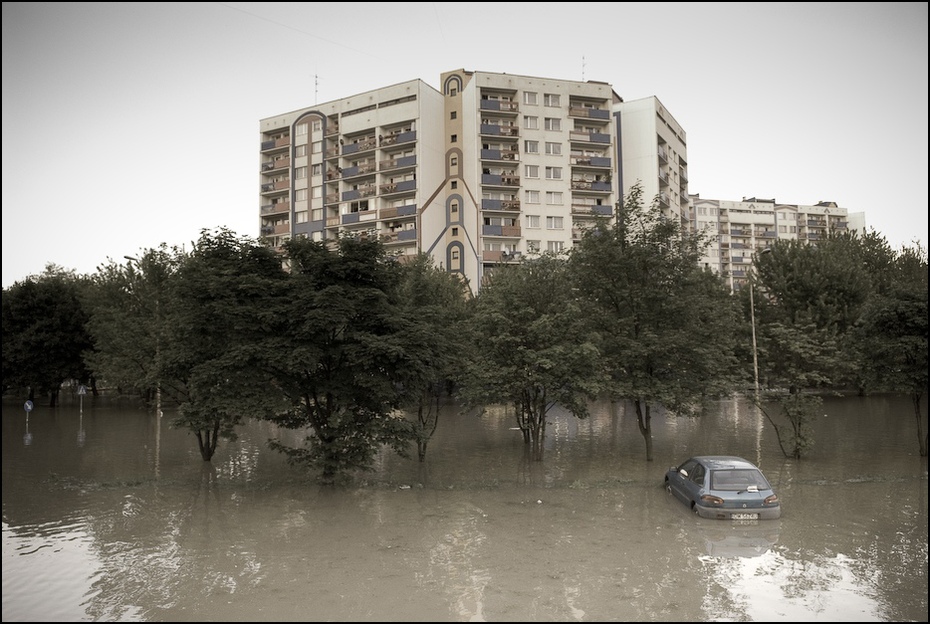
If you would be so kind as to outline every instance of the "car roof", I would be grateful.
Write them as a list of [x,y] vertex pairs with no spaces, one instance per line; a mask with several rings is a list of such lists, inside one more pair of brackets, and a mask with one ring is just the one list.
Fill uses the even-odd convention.
[[730,456],[717,455],[713,456],[696,456],[692,458],[713,470],[722,469],[758,469],[754,464],[743,458],[735,456]]

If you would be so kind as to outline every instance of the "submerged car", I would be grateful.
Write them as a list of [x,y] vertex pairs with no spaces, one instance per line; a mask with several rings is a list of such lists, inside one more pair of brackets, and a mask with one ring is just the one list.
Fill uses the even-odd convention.
[[694,513],[704,518],[744,521],[778,519],[782,514],[779,500],[771,485],[758,467],[743,458],[732,456],[695,456],[680,465],[671,467],[665,475],[665,486],[667,491],[689,507]]

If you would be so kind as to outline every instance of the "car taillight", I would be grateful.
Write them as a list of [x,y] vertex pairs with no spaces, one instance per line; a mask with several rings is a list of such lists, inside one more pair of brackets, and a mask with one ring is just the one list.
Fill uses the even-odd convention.
[[765,498],[763,502],[767,505],[774,504],[778,502],[778,498],[777,495],[773,494]]
[[723,505],[724,501],[723,499],[716,496],[708,495],[706,494],[701,497],[702,502],[708,505]]

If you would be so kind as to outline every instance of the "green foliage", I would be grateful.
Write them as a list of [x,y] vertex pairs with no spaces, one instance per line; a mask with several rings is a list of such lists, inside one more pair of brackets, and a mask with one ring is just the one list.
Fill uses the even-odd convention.
[[118,263],[112,260],[99,267],[84,298],[91,317],[87,326],[96,347],[86,354],[87,362],[105,384],[119,388],[124,393],[138,392],[148,401],[154,400],[159,383],[158,358],[158,345],[164,341],[165,316],[161,311],[168,308],[169,286],[184,256],[180,250],[163,245],[158,248],[143,250],[139,257],[125,257],[126,263]]
[[737,375],[737,361],[733,354],[739,313],[721,277],[700,268],[698,261],[705,239],[683,233],[678,222],[664,218],[657,204],[644,208],[639,185],[632,189],[615,224],[600,223],[586,232],[569,257],[572,274],[579,296],[585,299],[599,336],[598,345],[603,356],[609,393],[615,398],[634,401],[642,418],[639,425],[647,441],[647,456],[651,459],[648,404],[660,405],[678,413],[692,413],[708,398],[732,391]]
[[295,429],[309,429],[304,448],[291,448],[277,441],[272,446],[288,454],[290,459],[320,469],[323,482],[332,482],[337,476],[355,469],[370,469],[379,448],[385,444],[404,456],[415,434],[411,423],[395,412],[405,399],[404,382],[415,378],[402,372],[420,364],[416,350],[407,348],[404,316],[397,302],[403,275],[395,262],[387,256],[381,243],[374,239],[344,237],[333,250],[324,243],[295,238],[284,244],[290,264],[286,301],[279,310],[280,327],[274,348],[269,349],[269,368],[287,406],[272,419],[280,425]]
[[408,354],[408,365],[397,371],[404,392],[401,398],[401,405],[407,413],[415,415],[414,425],[417,436],[418,456],[423,462],[428,442],[438,426],[438,416],[442,395],[452,384],[467,360],[469,345],[462,327],[467,316],[470,291],[467,283],[459,276],[434,265],[428,254],[420,254],[400,266],[401,278],[398,288],[398,309],[404,320],[400,323],[401,340]]
[[478,295],[469,330],[475,347],[472,357],[465,367],[460,396],[468,407],[492,403],[510,404],[516,408],[518,423],[527,442],[533,441],[537,459],[541,458],[541,441],[544,436],[546,413],[556,402],[580,418],[587,415],[587,401],[599,392],[601,381],[601,367],[595,327],[573,288],[565,260],[548,254],[518,264],[496,268]]
[[28,388],[31,398],[36,391],[48,395],[52,406],[56,404],[58,392],[63,382],[73,379],[87,381],[91,374],[85,366],[83,356],[91,347],[91,339],[85,328],[88,315],[82,303],[82,292],[88,288],[86,280],[51,263],[41,275],[29,277],[2,291],[2,351],[3,389]]
[[166,297],[156,305],[164,327],[157,346],[157,375],[161,386],[179,401],[179,414],[173,424],[196,432],[204,460],[211,460],[218,438],[234,439],[236,426],[246,418],[270,415],[281,403],[275,392],[275,381],[269,372],[266,360],[275,334],[276,313],[285,291],[286,275],[274,251],[250,238],[238,236],[225,228],[212,232],[204,231],[190,253],[181,260]]

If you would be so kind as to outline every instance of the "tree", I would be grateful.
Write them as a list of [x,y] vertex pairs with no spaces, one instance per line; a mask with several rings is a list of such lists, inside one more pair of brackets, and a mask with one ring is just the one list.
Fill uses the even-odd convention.
[[308,430],[304,445],[296,448],[274,440],[271,447],[286,453],[290,460],[319,470],[322,483],[332,483],[352,470],[366,470],[372,467],[376,452],[385,444],[404,457],[408,444],[415,439],[414,427],[397,411],[402,402],[405,367],[420,365],[404,345],[403,316],[399,309],[397,297],[400,272],[395,261],[387,256],[381,242],[373,238],[342,237],[334,243],[295,238],[284,243],[290,271],[286,295],[276,332],[278,336],[267,360],[282,402],[282,409],[271,420],[287,428]]
[[138,257],[125,256],[126,263],[118,263],[112,259],[100,266],[91,280],[92,287],[86,291],[85,304],[90,312],[88,330],[93,338],[95,349],[86,355],[87,361],[100,377],[123,392],[137,391],[147,403],[155,403],[155,409],[160,411],[162,381],[159,375],[160,346],[165,340],[166,315],[162,312],[170,308],[168,287],[185,255],[180,249],[163,246],[142,250]]
[[277,347],[280,337],[276,332],[287,276],[275,251],[251,238],[237,235],[224,227],[211,232],[204,230],[190,253],[180,260],[176,274],[169,280],[166,300],[159,303],[165,326],[157,347],[156,376],[163,390],[178,402],[178,414],[171,425],[190,429],[196,436],[203,461],[212,460],[219,438],[236,439],[235,429],[245,418],[269,416],[281,407],[275,379],[270,375],[267,363],[269,351]]
[[856,329],[854,342],[859,350],[863,376],[870,387],[909,394],[914,408],[920,456],[928,456],[928,443],[920,405],[928,385],[928,296],[926,251],[918,246],[903,248],[894,265],[896,270],[890,286],[872,297]]
[[643,207],[641,185],[632,187],[614,223],[600,222],[585,232],[570,256],[572,274],[579,293],[590,304],[600,339],[599,346],[605,361],[608,391],[612,399],[629,399],[635,406],[638,427],[646,443],[646,461],[652,461],[651,411],[654,404],[679,414],[695,414],[708,398],[731,392],[739,371],[734,353],[735,327],[739,327],[737,307],[721,278],[699,266],[700,249],[705,242],[702,235],[686,235],[676,221],[664,218],[657,203]]
[[424,462],[428,443],[437,427],[442,396],[464,363],[468,346],[461,326],[467,317],[470,292],[467,283],[459,276],[435,266],[428,255],[421,254],[401,266],[398,301],[403,320],[400,325],[401,339],[409,355],[408,365],[397,371],[404,391],[401,405],[405,411],[414,414],[418,459]]
[[556,403],[582,419],[588,415],[587,402],[600,391],[600,359],[590,319],[572,286],[566,261],[549,253],[516,265],[506,265],[495,269],[478,294],[474,313],[470,320],[470,333],[475,346],[472,357],[466,366],[459,395],[468,406],[496,403],[514,406],[519,427],[536,460],[541,460],[547,413]]
[[3,390],[15,387],[28,388],[29,398],[34,400],[36,392],[47,395],[51,406],[56,406],[61,385],[68,380],[88,381],[91,375],[84,363],[83,355],[91,346],[91,339],[85,328],[88,316],[83,306],[81,293],[86,287],[86,280],[54,264],[48,264],[42,274],[28,277],[3,291],[2,303]]
[[[821,398],[810,393],[832,388],[838,380],[851,377],[855,369],[853,358],[843,355],[847,334],[856,322],[869,295],[871,284],[859,242],[855,236],[831,235],[816,246],[798,241],[775,241],[768,253],[757,255],[754,260],[755,308],[759,370],[764,371],[765,391],[756,398],[756,403],[775,429],[783,455],[799,459],[814,445],[810,423],[820,412]],[[778,426],[780,417],[787,421],[788,427]]]

